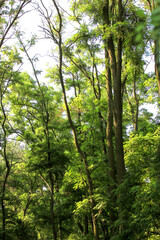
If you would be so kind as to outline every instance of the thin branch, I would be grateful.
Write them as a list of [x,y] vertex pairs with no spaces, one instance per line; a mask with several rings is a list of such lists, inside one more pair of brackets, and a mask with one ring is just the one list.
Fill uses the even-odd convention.
[[1,48],[8,33],[13,25],[17,19],[19,15],[21,12],[21,11],[25,5],[26,6],[29,2],[30,4],[31,0],[29,1],[24,0],[20,6],[17,12],[14,17],[10,23],[7,27],[7,28],[2,37],[0,43],[0,48]]

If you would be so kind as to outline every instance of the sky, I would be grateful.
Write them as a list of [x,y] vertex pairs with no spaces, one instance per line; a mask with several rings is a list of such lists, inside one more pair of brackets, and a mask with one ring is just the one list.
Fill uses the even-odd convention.
[[[55,46],[52,41],[46,40],[43,38],[44,36],[40,28],[39,27],[41,24],[41,19],[39,14],[34,10],[30,11],[31,8],[29,4],[25,9],[25,10],[29,11],[28,13],[24,14],[20,20],[20,28],[25,34],[26,38],[27,38],[33,34],[38,34],[39,38],[42,38],[37,43],[35,47],[30,51],[31,56],[34,56],[35,54],[39,54],[37,55],[40,61],[37,64],[37,69],[43,71],[41,78],[45,81],[46,81],[44,77],[46,73],[46,69],[50,67],[55,65],[54,59],[48,56],[51,54],[51,48],[52,50]],[[154,60],[149,53],[147,59],[146,57],[146,62],[148,62],[146,69],[146,72],[151,73],[149,72],[154,72]],[[156,112],[157,114],[157,109],[156,105],[153,106],[152,104],[148,104],[144,106],[147,107],[149,111],[153,113],[155,118]],[[27,60],[26,60],[24,65],[22,69],[27,70],[30,75],[31,75],[32,70],[31,66]],[[69,7],[69,0],[59,0],[60,3],[62,7],[66,9],[68,5]],[[52,0],[45,0],[44,2],[50,5],[52,2]],[[69,31],[71,30],[70,28]]]
[[[36,44],[31,50],[29,53],[33,56],[36,54],[40,61],[37,65],[38,70],[42,70],[43,72],[48,68],[54,65],[55,63],[54,59],[50,56],[52,51],[55,47],[55,45],[52,40],[47,39],[49,40],[44,39],[44,34],[41,29],[40,27],[42,23],[40,14],[35,10],[34,11],[30,4],[27,4],[29,5],[25,7],[25,11],[29,11],[29,12],[25,14],[20,18],[20,22],[19,27],[20,25],[20,30],[24,32],[25,33],[24,37],[29,39],[32,35],[38,35],[38,39],[39,39]],[[67,10],[67,6],[69,6],[69,0],[59,0],[59,2],[63,8],[64,6],[66,11]],[[29,63],[30,62],[25,61],[25,63],[22,69],[26,69],[30,72],[32,71],[31,67]],[[45,0],[44,2],[52,9],[53,3],[52,5],[52,0]],[[39,0],[37,1],[40,2]]]

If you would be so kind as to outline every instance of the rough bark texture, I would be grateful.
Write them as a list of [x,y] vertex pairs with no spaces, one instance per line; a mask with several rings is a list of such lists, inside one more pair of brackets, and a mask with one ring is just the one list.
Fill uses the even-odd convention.
[[[105,53],[106,73],[106,77],[107,97],[108,102],[107,121],[106,137],[107,141],[107,152],[108,160],[109,174],[111,181],[109,188],[109,192],[112,204],[115,208],[116,201],[115,194],[114,196],[113,191],[116,187],[116,175],[115,160],[113,142],[113,110],[114,112],[113,103],[113,97],[112,90],[113,92],[112,84],[111,67],[109,53],[108,49],[112,47],[113,46],[112,39],[110,38],[104,40],[105,48]],[[103,10],[103,14],[104,26],[105,24],[109,25],[109,0],[107,0]],[[110,220],[112,224],[112,228],[110,229],[111,233],[111,235],[114,235],[114,223],[116,219],[116,215],[115,211],[111,206],[110,213]],[[113,58],[116,57],[113,55],[112,62],[112,74],[114,70],[113,62]],[[109,236],[106,236],[106,239],[109,239]],[[110,51],[110,54],[112,54],[111,51]]]
[[[105,50],[106,68],[106,77],[107,95],[108,103],[107,122],[106,136],[107,138],[107,146],[108,160],[109,174],[111,181],[111,183],[109,187],[109,193],[110,191],[111,200],[114,207],[116,203],[116,199],[114,194],[113,191],[116,187],[116,175],[115,160],[114,156],[113,137],[113,104],[112,87],[111,74],[109,66],[108,57],[108,53],[106,48]],[[111,208],[110,213],[110,219],[112,223],[112,227],[116,219],[116,214],[114,208]],[[114,234],[114,227],[111,228],[111,233]]]
[[[121,38],[118,39],[116,45],[117,43],[117,55],[115,52],[115,44],[113,40],[113,36],[111,35],[106,39],[107,43],[107,49],[109,56],[110,63],[111,69],[111,73],[113,81],[114,101],[113,99],[114,105],[114,120],[115,140],[115,155],[117,174],[118,184],[120,184],[123,180],[125,172],[124,159],[123,147],[122,126],[122,106],[121,85],[121,79],[122,59],[122,42]],[[107,0],[103,10],[105,24],[109,25],[109,1]],[[118,1],[118,8],[119,12],[118,17],[120,22],[121,21],[122,9],[122,5],[121,1]]]

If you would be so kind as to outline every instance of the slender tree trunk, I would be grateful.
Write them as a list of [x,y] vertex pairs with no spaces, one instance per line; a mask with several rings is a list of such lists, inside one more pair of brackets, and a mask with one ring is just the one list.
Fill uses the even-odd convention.
[[3,185],[2,193],[2,197],[0,198],[2,198],[1,202],[2,212],[2,219],[3,217],[2,222],[2,233],[3,231],[2,238],[4,240],[6,240],[6,217],[5,204],[5,200],[6,186],[10,171],[10,168],[7,168],[7,169]]
[[136,105],[135,113],[134,128],[135,132],[138,132],[138,121],[139,107],[139,100],[137,96],[136,89],[136,73],[135,71],[135,76],[133,84],[133,93]]
[[[159,34],[154,42],[155,50],[155,71],[158,83],[159,96],[160,94],[160,32]],[[152,0],[152,12],[156,7],[160,7],[160,2],[155,0]]]
[[57,233],[55,225],[55,221],[54,206],[54,182],[53,177],[51,172],[50,171],[49,176],[51,185],[50,200],[50,210],[51,214],[52,230],[54,240],[57,240]]
[[62,51],[61,47],[59,48],[60,52],[60,59],[59,72],[61,84],[63,95],[65,105],[66,109],[67,116],[72,130],[73,131],[74,141],[77,149],[83,161],[85,167],[88,183],[90,196],[90,200],[92,213],[93,231],[94,235],[94,239],[97,240],[99,239],[98,229],[98,225],[96,217],[96,212],[94,209],[96,204],[95,203],[93,196],[93,185],[88,166],[87,158],[86,156],[81,150],[77,135],[75,127],[71,117],[70,112],[67,101],[66,95],[65,88],[63,80],[62,69]]
[[[51,214],[52,230],[54,240],[57,240],[57,233],[55,223],[54,205],[54,181],[52,172],[49,168],[49,176],[51,188],[49,189],[51,189],[50,194],[50,210]],[[50,143],[50,138],[48,125],[49,121],[49,113],[47,114],[46,131],[46,138],[48,146],[48,166],[50,169],[51,165],[51,160]]]
[[2,232],[3,230],[2,239],[5,240],[6,240],[6,217],[5,204],[6,186],[7,182],[10,172],[10,164],[8,160],[7,153],[7,135],[6,128],[5,123],[6,125],[7,118],[5,110],[3,103],[3,99],[2,86],[0,86],[0,95],[1,93],[0,100],[1,108],[3,116],[2,128],[3,132],[3,142],[4,140],[3,147],[3,155],[6,166],[6,171],[5,178],[3,183],[1,199],[2,215],[3,220],[2,221]]
[[94,238],[95,240],[99,240],[98,226],[97,217],[96,219],[95,201],[93,197],[93,185],[89,169],[86,155],[82,151],[79,143],[77,134],[76,129],[71,117],[70,111],[68,105],[66,94],[65,86],[64,84],[62,71],[63,61],[62,42],[61,29],[62,31],[62,19],[61,14],[59,10],[58,6],[55,0],[52,0],[53,3],[57,11],[57,13],[59,17],[59,26],[57,30],[56,31],[58,35],[58,38],[57,43],[59,50],[59,74],[60,80],[63,96],[65,106],[67,115],[73,134],[75,145],[83,161],[85,169],[88,182],[90,199],[91,208],[91,212],[93,225],[93,230]]
[[155,49],[155,71],[158,83],[158,88],[159,94],[160,96],[160,47],[159,40],[155,40],[157,41],[154,41]]
[[113,74],[117,77],[116,78],[113,82],[114,82],[114,115],[115,121],[114,119],[115,138],[115,153],[117,169],[117,176],[118,184],[121,184],[123,180],[125,174],[124,155],[123,146],[122,127],[122,106],[121,87],[121,79],[122,59],[122,43],[121,39],[119,39],[117,49],[117,67],[114,71],[117,69],[117,72]]

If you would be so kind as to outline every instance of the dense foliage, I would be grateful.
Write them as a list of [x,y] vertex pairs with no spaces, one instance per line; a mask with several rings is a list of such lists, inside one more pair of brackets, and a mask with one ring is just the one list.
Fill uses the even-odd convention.
[[[160,239],[160,120],[159,116],[160,74],[160,44],[159,40],[160,26],[160,2],[156,0],[143,0],[138,3],[133,0],[123,1],[96,0],[92,1],[84,0],[66,1],[65,6],[59,0],[19,0],[15,1],[5,0],[0,2],[0,143],[0,240],[66,240],[123,240]],[[27,19],[27,26],[32,12],[38,17],[40,30],[30,36],[26,36],[23,30],[23,17]],[[37,55],[41,51],[37,47],[40,41],[44,42],[43,47],[50,56],[50,62],[48,68],[44,67],[43,57]],[[150,59],[156,68],[147,70]],[[155,109],[154,114],[149,111],[147,103]]]

